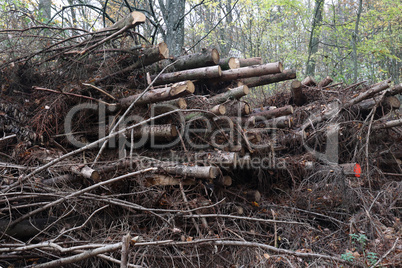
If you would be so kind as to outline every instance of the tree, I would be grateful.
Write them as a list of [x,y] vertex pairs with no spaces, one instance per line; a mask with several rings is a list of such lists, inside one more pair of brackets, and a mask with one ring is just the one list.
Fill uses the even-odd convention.
[[357,50],[357,46],[359,31],[359,24],[362,11],[362,0],[359,0],[359,6],[357,14],[357,18],[355,26],[355,31],[354,31],[352,36],[353,50],[353,54],[354,72],[354,82],[357,82],[358,72],[358,63],[357,65],[358,59]]
[[166,26],[164,30],[161,31],[164,39],[169,49],[171,55],[177,56],[182,54],[182,49],[184,45],[184,34],[185,4],[185,0],[159,0],[160,9],[161,9],[164,21]]
[[45,18],[47,22],[48,21],[51,19],[51,8],[52,4],[51,0],[40,0],[39,3],[38,9],[39,7],[39,9],[42,13],[43,18]]
[[308,59],[306,65],[306,75],[309,75],[314,76],[316,64],[315,55],[318,51],[319,39],[319,32],[318,28],[319,28],[322,21],[322,16],[324,0],[316,0],[315,3],[315,7],[312,22],[312,27],[311,31],[310,38],[308,53]]

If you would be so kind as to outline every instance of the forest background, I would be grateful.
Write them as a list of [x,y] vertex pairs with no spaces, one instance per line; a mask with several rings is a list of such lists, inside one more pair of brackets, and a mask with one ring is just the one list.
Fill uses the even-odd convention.
[[[366,80],[371,83],[380,81],[391,77],[396,84],[401,82],[402,34],[402,2],[393,0],[260,0],[221,0],[217,1],[201,0],[141,0],[137,1],[119,0],[0,0],[0,29],[22,29],[41,24],[66,28],[64,34],[68,37],[78,33],[74,28],[94,31],[113,23],[134,10],[143,12],[147,17],[147,23],[138,29],[144,38],[139,42],[156,44],[162,40],[166,42],[172,55],[196,52],[205,47],[214,47],[218,49],[222,58],[229,56],[244,58],[253,57],[262,57],[264,62],[282,61],[286,68],[296,68],[298,77],[312,75],[318,80],[330,75],[337,82],[349,83]],[[13,35],[9,34],[7,38],[0,40],[2,48],[15,46]],[[3,56],[3,62],[7,61]]]

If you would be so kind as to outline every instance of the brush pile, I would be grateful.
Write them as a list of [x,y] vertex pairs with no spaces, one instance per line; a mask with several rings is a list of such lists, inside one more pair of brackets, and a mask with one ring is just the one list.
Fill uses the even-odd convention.
[[[346,265],[351,254],[357,267],[370,264],[398,265],[401,208],[402,121],[398,96],[402,91],[402,84],[392,85],[390,79],[371,85],[362,82],[351,85],[335,84],[329,76],[318,83],[311,77],[296,81],[296,70],[284,69],[281,62],[263,64],[260,58],[221,58],[216,49],[203,49],[199,52],[171,58],[165,42],[155,46],[141,44],[142,36],[133,30],[146,20],[142,13],[134,12],[112,26],[96,32],[66,37],[66,30],[45,26],[2,31],[0,41],[10,43],[0,53],[4,59],[0,66],[0,184],[1,190],[0,205],[0,263],[15,267],[108,266],[133,267],[238,267],[246,263],[253,267],[304,266],[312,262],[329,266]],[[257,87],[292,79],[281,85],[282,90],[255,103],[259,92]],[[348,234],[366,238],[363,245]],[[368,252],[377,254],[377,259],[366,258]]]

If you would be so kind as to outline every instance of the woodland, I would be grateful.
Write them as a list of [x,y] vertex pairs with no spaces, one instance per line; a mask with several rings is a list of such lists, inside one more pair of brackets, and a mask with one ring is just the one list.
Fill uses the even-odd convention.
[[402,2],[392,0],[218,0],[111,0],[0,0],[0,267],[367,267],[400,267],[402,263],[402,75]]

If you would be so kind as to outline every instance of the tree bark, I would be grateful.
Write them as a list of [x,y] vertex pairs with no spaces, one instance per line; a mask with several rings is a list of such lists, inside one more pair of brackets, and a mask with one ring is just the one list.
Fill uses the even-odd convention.
[[195,185],[196,181],[193,179],[188,179],[176,178],[169,175],[155,174],[152,175],[145,178],[145,185],[148,186],[156,185],[161,186],[175,186],[180,185],[181,182],[184,185]]
[[291,83],[291,89],[292,99],[293,103],[297,106],[301,106],[305,104],[307,102],[307,98],[305,94],[303,93],[302,88],[302,84],[300,81],[296,80]]
[[359,31],[359,24],[362,11],[362,0],[359,0],[359,5],[357,13],[357,17],[355,25],[355,29],[353,33],[352,34],[352,38],[353,50],[352,48],[353,55],[354,75],[354,82],[357,82],[358,74],[358,63],[357,46]]
[[254,87],[270,84],[279,82],[287,80],[295,79],[296,77],[296,70],[294,69],[286,70],[285,70],[281,73],[264,75],[260,76],[247,78],[240,80],[241,82],[251,88]]
[[205,48],[199,53],[192,54],[181,56],[175,59],[177,62],[173,66],[176,71],[192,69],[203,67],[210,66],[218,65],[219,63],[220,57],[218,51],[215,49],[205,49]]
[[388,79],[372,87],[365,92],[362,93],[358,96],[345,103],[343,107],[348,108],[364,100],[369,98],[382,91],[388,88],[389,87],[390,79]]
[[[211,67],[206,67],[200,68],[181,71],[170,73],[161,74],[157,80],[155,81],[154,85],[173,83],[186,80],[196,80],[216,78],[221,76],[222,74],[221,68],[218,66],[213,66]],[[150,78],[155,79],[155,75]]]
[[222,59],[219,61],[219,65],[223,71],[224,70],[235,69],[240,68],[240,62],[238,58],[231,57]]
[[327,77],[323,79],[323,80],[318,83],[318,87],[321,88],[325,87],[332,83],[333,81],[333,79],[331,77],[327,76]]
[[213,179],[217,177],[220,173],[220,169],[218,167],[212,166],[195,166],[175,165],[177,166],[169,167],[164,167],[163,169],[168,173],[174,175],[184,176],[189,177],[193,177],[203,179]]
[[[133,133],[135,138],[150,137],[158,141],[162,141],[171,140],[177,137],[178,136],[178,132],[176,126],[169,124],[165,124],[163,125],[145,125],[140,129],[134,129]],[[129,132],[128,135],[130,134]]]
[[264,111],[257,113],[250,114],[250,116],[254,116],[257,122],[262,120],[274,118],[287,115],[293,114],[293,107],[289,105],[286,106],[270,110]]
[[312,87],[317,85],[316,81],[315,80],[312,76],[307,76],[301,83],[303,86],[308,87]]
[[270,63],[262,65],[258,65],[254,66],[246,67],[241,68],[222,71],[222,75],[218,78],[214,79],[216,81],[227,81],[245,78],[264,75],[271,74],[280,73],[283,71],[283,67],[281,62],[277,62],[273,63]]
[[250,114],[251,108],[249,104],[245,102],[241,101],[233,101],[225,104],[226,109],[226,113],[225,114],[229,116],[240,116],[238,117],[244,116]]
[[314,13],[312,21],[312,27],[311,31],[309,44],[308,49],[308,59],[306,65],[306,75],[310,76],[310,75],[314,76],[315,70],[315,55],[318,51],[319,39],[319,32],[318,30],[322,21],[322,13],[325,0],[315,0],[315,6]]
[[112,30],[119,30],[125,27],[128,27],[133,28],[138,25],[143,23],[146,21],[146,17],[143,13],[136,11],[132,12],[122,19],[118,21],[111,26],[110,27],[104,28],[97,32],[102,32]]
[[239,99],[249,93],[249,89],[248,86],[244,85],[239,87],[233,88],[225,92],[214,96],[210,98],[209,99],[210,103],[212,104],[216,104],[223,103],[230,99]]
[[260,65],[262,64],[262,60],[261,57],[252,57],[254,58],[240,59],[239,58],[240,67],[246,67],[256,65]]
[[120,108],[124,109],[128,108],[132,102],[139,98],[135,105],[143,105],[169,100],[195,93],[194,92],[194,84],[190,81],[186,81],[178,83],[171,86],[171,87],[155,89],[147,92],[144,95],[140,94],[133,95],[119,100]]
[[150,105],[151,113],[154,115],[158,115],[177,109],[186,109],[187,107],[187,103],[185,99],[183,98],[177,98],[179,99],[175,99],[168,101],[164,101],[166,102],[152,104]]

